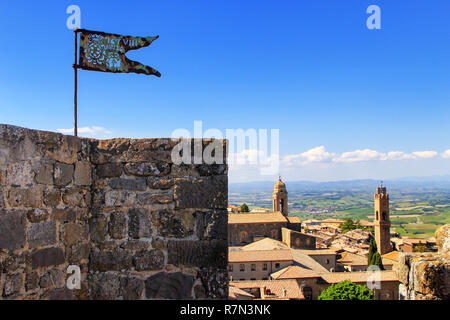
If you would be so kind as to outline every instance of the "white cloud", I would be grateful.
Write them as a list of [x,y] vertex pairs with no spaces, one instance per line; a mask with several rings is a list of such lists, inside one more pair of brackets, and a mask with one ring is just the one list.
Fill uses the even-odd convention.
[[305,152],[298,154],[288,155],[283,158],[283,162],[285,165],[306,164],[313,162],[327,162],[332,160],[336,155],[335,153],[331,153],[327,151],[324,146],[320,146],[311,149]]
[[423,158],[427,159],[436,157],[439,154],[435,151],[417,151],[412,153],[416,158]]
[[339,162],[358,162],[362,161],[381,160],[386,160],[387,158],[386,154],[378,152],[378,151],[367,149],[363,149],[365,150],[357,150],[349,152],[345,152],[343,153],[338,157],[334,159],[334,161]]
[[412,154],[408,154],[404,152],[400,151],[392,151],[387,153],[387,160],[405,160],[414,159],[414,157]]
[[[94,126],[90,127],[82,127],[78,128],[78,135],[83,137],[94,138],[109,138],[112,133],[113,132],[109,130],[102,127],[97,126]],[[69,128],[71,129],[56,129],[58,132],[66,134],[73,134],[74,132],[74,128]]]
[[441,158],[450,158],[450,149],[449,149],[445,151],[444,151],[441,156],[443,157]]

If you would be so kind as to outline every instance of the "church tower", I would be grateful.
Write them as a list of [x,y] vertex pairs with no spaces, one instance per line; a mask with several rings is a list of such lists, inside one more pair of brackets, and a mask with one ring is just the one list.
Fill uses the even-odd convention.
[[375,240],[377,245],[378,251],[381,255],[392,251],[391,247],[390,238],[390,229],[389,206],[389,196],[386,191],[386,187],[381,186],[377,188],[377,191],[374,197],[374,208],[375,212],[374,223]]
[[282,182],[280,176],[275,184],[273,192],[273,211],[277,211],[281,212],[284,216],[288,216],[288,195],[285,184]]

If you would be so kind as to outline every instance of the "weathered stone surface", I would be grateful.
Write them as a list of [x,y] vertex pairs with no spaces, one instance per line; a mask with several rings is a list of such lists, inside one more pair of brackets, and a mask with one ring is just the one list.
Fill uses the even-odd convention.
[[144,281],[138,278],[134,277],[121,277],[120,280],[120,288],[121,296],[122,296],[124,300],[138,300],[142,298],[142,294],[144,289]]
[[227,175],[228,171],[228,168],[226,164],[209,164],[211,165],[206,164],[202,164],[200,165],[196,165],[196,169],[200,176],[206,176]]
[[129,252],[119,249],[112,251],[92,251],[90,255],[90,266],[93,271],[111,271],[130,270],[132,266],[132,262],[133,256]]
[[51,207],[55,207],[58,206],[61,201],[61,193],[59,190],[55,189],[56,190],[45,190],[43,200],[44,200],[44,204]]
[[3,295],[7,297],[20,292],[21,289],[23,285],[23,275],[19,273],[16,274],[8,275],[7,274],[6,278],[3,291]]
[[27,185],[32,184],[33,180],[33,174],[30,161],[21,161],[19,162],[10,163],[7,168],[7,172],[6,183],[10,185],[17,186],[23,186]]
[[83,207],[88,205],[89,203],[90,197],[89,193],[85,190],[76,188],[69,188],[71,189],[66,189],[66,190],[63,196],[63,200],[66,205],[76,207]]
[[109,190],[104,193],[104,202],[105,206],[110,207],[123,207],[121,206],[127,207],[134,206],[136,201],[136,193],[128,191],[120,190]]
[[147,180],[147,185],[152,189],[157,189],[166,190],[172,188],[174,185],[175,180],[170,178],[165,178],[149,177]]
[[193,276],[185,274],[181,272],[171,273],[160,272],[148,278],[145,282],[145,294],[148,299],[192,299],[192,288],[194,281]]
[[130,240],[126,242],[125,242],[120,245],[120,247],[126,250],[140,251],[141,250],[148,250],[150,247],[150,243],[147,241],[134,240]]
[[53,183],[53,176],[54,178],[53,169],[53,164],[47,163],[43,163],[38,169],[36,173],[35,178],[36,183],[47,185],[52,185]]
[[226,240],[209,240],[211,241],[204,240],[200,241],[180,240],[178,241],[172,240],[168,242],[167,252],[168,251],[168,264],[198,267],[217,267],[219,268],[227,265],[227,260],[228,246]]
[[116,274],[112,273],[99,273],[95,274],[89,274],[89,285],[91,294],[90,298],[94,300],[112,300],[117,299],[120,293],[120,282],[119,278]]
[[49,300],[74,300],[75,298],[72,291],[66,287],[64,287],[60,288],[54,289],[49,292]]
[[72,208],[68,208],[64,209],[52,209],[51,215],[51,219],[56,220],[62,222],[71,221],[75,221],[77,217],[77,213],[76,209]]
[[215,210],[213,211],[208,211],[204,212],[200,211],[195,212],[196,228],[196,232],[199,239],[227,239],[228,215],[227,210]]
[[156,270],[164,268],[164,254],[159,250],[151,250],[149,251],[142,251],[136,254],[133,260],[133,262],[137,271],[150,270]]
[[0,185],[5,185],[6,183],[6,171],[4,170],[0,170]]
[[24,247],[26,240],[26,221],[24,212],[16,212],[0,211],[0,249],[15,250]]
[[95,217],[90,219],[89,221],[89,225],[90,239],[93,241],[98,243],[104,241],[108,231],[108,227],[107,218],[103,216],[98,216],[100,217]]
[[26,278],[25,287],[26,291],[29,291],[37,289],[39,286],[39,280],[40,280],[39,276],[37,272],[32,272],[28,274],[27,273]]
[[145,192],[137,195],[137,204],[141,206],[156,204],[165,204],[173,202],[173,195],[169,193],[149,192]]
[[132,238],[137,239],[141,238],[150,237],[152,233],[151,228],[151,223],[150,214],[147,210],[143,209],[134,208],[129,210],[128,227],[129,236]]
[[53,266],[63,264],[64,262],[64,251],[60,248],[45,248],[34,252],[31,256],[32,264],[32,268],[35,269],[41,267]]
[[185,215],[181,214],[176,215],[172,212],[166,211],[153,212],[155,224],[158,226],[158,234],[164,237],[179,238],[183,238],[193,234],[194,228],[193,217],[191,223],[189,223],[189,218],[184,217],[193,214],[188,212]]
[[109,226],[108,228],[110,237],[116,239],[121,239],[126,237],[127,235],[127,214],[123,212],[115,212],[111,214],[110,219]]
[[447,257],[450,257],[450,224],[448,224],[438,228],[435,233],[436,242],[439,252]]
[[147,177],[148,176],[162,176],[167,175],[170,171],[170,163],[159,162],[155,163],[141,162],[142,163],[129,163],[125,164],[124,168],[126,174],[130,175]]
[[56,221],[49,221],[47,222],[37,223],[33,223],[29,226],[28,231],[28,241],[30,248],[36,248],[36,247],[52,245],[56,243]]
[[29,211],[28,209],[27,216],[29,222],[35,223],[45,221],[48,219],[49,215],[46,209],[30,209]]
[[91,185],[92,181],[92,177],[91,173],[92,171],[92,167],[90,162],[82,161],[84,162],[77,162],[75,165],[74,183],[77,185],[82,186],[87,186]]
[[127,179],[123,178],[112,178],[109,182],[109,186],[114,189],[132,190],[137,191],[145,191],[146,189],[146,179],[144,178]]
[[62,226],[62,239],[66,245],[70,246],[88,238],[88,230],[87,226],[74,222],[70,222]]
[[4,199],[3,192],[4,191],[0,190],[0,208],[4,208],[5,207],[5,203]]
[[40,278],[39,284],[41,288],[59,287],[64,285],[64,276],[62,272],[58,269],[51,269]]
[[66,250],[68,262],[72,264],[77,264],[81,263],[81,261],[88,259],[90,254],[91,248],[90,242],[85,244],[81,244],[76,246],[72,246],[71,248],[67,248]]
[[228,190],[227,183],[227,176],[212,176],[214,177],[191,179],[182,178],[176,179],[175,186],[175,196],[176,206],[179,208],[219,208],[226,209],[227,207]]
[[122,174],[122,164],[120,163],[104,163],[106,164],[101,164],[96,167],[96,173],[98,177],[103,178],[109,178],[120,177]]
[[204,269],[199,270],[197,276],[201,281],[203,285],[202,287],[205,291],[205,296],[214,299],[220,299],[224,300],[228,299],[228,274],[227,269],[204,268]]
[[9,197],[9,202],[12,207],[24,207],[39,208],[42,206],[43,198],[43,188],[35,186],[30,188],[15,188],[10,190]]
[[72,181],[74,173],[74,166],[63,163],[56,163],[54,167],[54,182],[56,186],[62,187],[67,186]]

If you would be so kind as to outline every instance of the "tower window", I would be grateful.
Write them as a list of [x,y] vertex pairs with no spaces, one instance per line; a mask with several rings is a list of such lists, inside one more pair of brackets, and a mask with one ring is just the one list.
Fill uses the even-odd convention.
[[382,215],[382,219],[384,222],[387,218],[387,216],[386,212],[383,212]]
[[379,220],[379,215],[377,210],[376,213],[376,220]]

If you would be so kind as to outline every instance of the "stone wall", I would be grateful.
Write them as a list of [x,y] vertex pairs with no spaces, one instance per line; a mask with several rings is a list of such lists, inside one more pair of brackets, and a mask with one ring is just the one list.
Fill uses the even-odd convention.
[[400,253],[399,258],[398,275],[400,283],[399,288],[400,299],[405,300],[450,300],[450,225],[441,226],[437,231],[435,235],[439,251],[438,253]]
[[[171,153],[177,142],[170,139],[117,139],[100,141],[4,125],[0,125],[0,299],[220,299],[228,297],[227,280],[227,164],[175,165],[171,159]],[[68,265],[80,266],[81,272],[81,289],[69,290],[66,286]],[[213,140],[194,140],[206,148]]]

